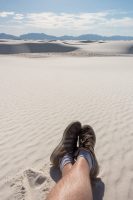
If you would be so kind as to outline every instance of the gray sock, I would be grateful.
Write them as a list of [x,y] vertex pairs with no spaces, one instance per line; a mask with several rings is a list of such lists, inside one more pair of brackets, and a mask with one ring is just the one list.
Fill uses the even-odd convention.
[[60,164],[60,170],[62,171],[65,165],[69,163],[73,163],[73,158],[71,153],[68,153],[64,155],[62,159],[61,157]]
[[92,169],[93,163],[93,158],[90,152],[82,149],[79,151],[79,153],[78,157],[82,157],[86,159],[88,162],[90,169]]

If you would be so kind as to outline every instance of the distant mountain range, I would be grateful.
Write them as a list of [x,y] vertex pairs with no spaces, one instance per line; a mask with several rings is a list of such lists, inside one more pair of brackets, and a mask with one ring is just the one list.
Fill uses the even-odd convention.
[[60,37],[45,34],[43,33],[32,33],[24,34],[19,36],[9,35],[11,34],[0,33],[0,39],[4,39],[19,40],[88,40],[92,41],[91,40],[95,41],[100,40],[133,40],[133,36],[122,36],[118,35],[110,36],[104,36],[93,34],[89,34],[77,36],[66,36],[68,35],[62,36],[58,36]]

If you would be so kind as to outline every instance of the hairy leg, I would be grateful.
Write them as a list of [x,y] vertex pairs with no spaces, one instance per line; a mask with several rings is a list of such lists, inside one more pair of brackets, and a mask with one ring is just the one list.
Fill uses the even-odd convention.
[[64,174],[62,178],[55,186],[51,191],[48,196],[47,200],[91,200],[93,199],[92,194],[91,184],[90,177],[90,169],[88,163],[85,158],[81,157],[80,156],[77,160],[77,162],[72,166],[68,166],[66,165],[63,170],[64,170]]

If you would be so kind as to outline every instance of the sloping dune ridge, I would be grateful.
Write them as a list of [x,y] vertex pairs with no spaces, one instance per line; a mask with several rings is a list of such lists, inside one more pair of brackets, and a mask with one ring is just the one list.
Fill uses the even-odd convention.
[[20,43],[16,44],[12,43],[13,44],[8,43],[4,44],[0,44],[0,54],[11,54],[28,53],[40,53],[47,52],[45,53],[52,52],[60,53],[63,52],[68,52],[76,50],[78,48],[71,46],[66,46],[62,44],[54,43],[47,43],[49,42],[43,43],[36,43],[30,42],[32,43]]
[[69,53],[69,55],[80,56],[78,55],[85,56],[94,56],[101,55],[105,56],[128,55],[132,55],[133,53],[133,41],[102,41],[98,42],[92,41],[36,41],[38,42],[32,41],[19,41],[1,40],[0,43],[0,54],[14,54],[33,53]]
[[97,42],[93,41],[81,41],[69,42],[68,40],[67,44],[69,45],[73,45],[81,50],[82,50],[87,53],[94,53],[94,55],[110,55],[114,56],[119,55],[126,55],[133,54],[133,41],[101,41]]
[[[93,187],[94,200],[132,200],[133,196],[133,160],[132,162],[133,153],[133,80],[132,76],[133,72],[133,56],[117,56],[118,49],[113,52],[114,43],[104,43],[86,44],[76,41],[71,41],[71,46],[74,42],[74,48],[80,48],[80,51],[86,51],[88,45],[103,45],[107,47],[109,45],[113,46],[112,51],[115,56],[107,57],[94,57],[76,56],[69,54],[65,56],[58,55],[41,58],[27,57],[15,55],[0,55],[0,199],[5,200],[45,200],[48,192],[60,177],[59,171],[51,167],[49,160],[50,155],[53,149],[58,143],[66,126],[72,121],[79,120],[83,124],[90,124],[95,130],[97,139],[96,148],[96,153],[100,167],[100,171],[99,178]],[[129,48],[132,48],[132,43],[120,43],[122,53],[128,52]],[[79,49],[72,51],[74,52],[79,51]]]

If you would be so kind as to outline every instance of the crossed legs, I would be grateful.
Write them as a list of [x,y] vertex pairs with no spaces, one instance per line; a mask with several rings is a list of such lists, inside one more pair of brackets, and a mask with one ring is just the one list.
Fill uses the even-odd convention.
[[90,170],[89,165],[85,158],[79,157],[73,166],[71,163],[69,163],[65,165],[62,171],[62,178],[55,186],[48,195],[47,200],[91,200],[93,199],[92,195],[92,191],[90,177]]
[[[88,125],[81,126],[81,122],[74,122],[70,124],[69,124],[67,128],[65,130],[61,141],[57,146],[52,153],[50,157],[50,160],[53,165],[54,166],[59,167],[62,173],[62,177],[60,181],[56,184],[49,194],[47,198],[47,200],[92,200],[93,198],[92,194],[91,181],[92,179],[96,178],[99,170],[98,164],[96,158],[94,151],[95,141],[96,143],[96,138],[93,128]],[[73,165],[71,164],[75,161]],[[78,138],[79,138],[79,142],[78,142]],[[78,143],[78,147],[77,145],[77,141]]]

